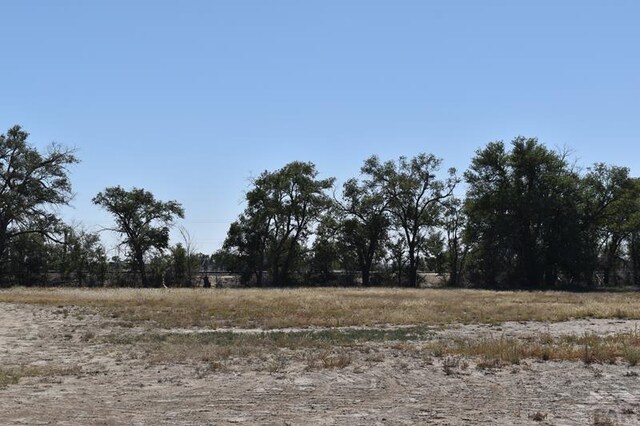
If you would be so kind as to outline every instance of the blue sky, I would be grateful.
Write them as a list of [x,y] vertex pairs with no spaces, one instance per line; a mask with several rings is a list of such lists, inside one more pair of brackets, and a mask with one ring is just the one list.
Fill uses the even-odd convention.
[[82,163],[71,170],[76,196],[72,208],[62,211],[66,219],[83,222],[90,230],[111,224],[109,216],[90,203],[92,197],[107,186],[144,187],[163,200],[174,199],[182,203],[187,213],[183,224],[193,236],[199,250],[210,254],[221,245],[230,222],[241,212],[250,177],[295,160],[314,161],[322,177],[335,176],[340,182],[357,174],[364,159],[375,153],[385,160],[429,151],[444,159],[444,165],[465,170],[475,150],[492,140],[510,140],[517,135],[536,136],[549,147],[570,147],[582,166],[598,161],[630,167],[636,177],[640,170],[640,3],[635,1],[240,1],[59,1],[5,1],[1,5],[0,133],[17,123],[31,133],[31,142],[40,148],[53,141],[76,148]]

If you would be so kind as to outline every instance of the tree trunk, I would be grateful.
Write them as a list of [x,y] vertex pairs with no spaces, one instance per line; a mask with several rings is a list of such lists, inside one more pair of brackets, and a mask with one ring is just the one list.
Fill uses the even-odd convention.
[[135,254],[135,259],[137,266],[138,271],[140,275],[142,286],[146,288],[150,286],[149,285],[146,274],[146,270],[144,262],[144,258],[142,253],[139,252]]
[[8,282],[6,275],[7,273],[7,269],[6,267],[8,243],[7,232],[7,225],[2,222],[0,230],[0,287],[4,287]]
[[408,254],[409,260],[409,279],[408,286],[414,288],[418,288],[417,269],[417,259],[415,247],[416,246],[410,245]]
[[370,285],[370,266],[364,266],[362,269],[361,273],[362,279],[362,286],[365,287],[369,287]]

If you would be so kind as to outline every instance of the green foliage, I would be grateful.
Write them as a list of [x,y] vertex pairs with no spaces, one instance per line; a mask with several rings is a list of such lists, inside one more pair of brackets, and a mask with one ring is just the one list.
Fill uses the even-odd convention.
[[[610,166],[599,163],[589,169],[581,184],[584,192],[584,206],[590,228],[590,237],[593,248],[593,256],[598,258],[597,264],[598,268],[597,279],[603,285],[619,284],[622,279],[619,272],[624,266],[625,251],[633,258],[634,250],[634,239],[640,229],[640,181],[630,178],[628,168]],[[637,276],[637,268],[632,268],[632,274]]]
[[579,271],[574,269],[575,257],[584,253],[581,237],[583,219],[579,210],[579,176],[568,165],[564,157],[538,143],[536,139],[518,137],[512,141],[512,150],[507,152],[502,142],[493,142],[477,152],[465,177],[469,186],[466,203],[466,211],[469,217],[469,225],[467,229],[467,241],[473,242],[473,279],[483,285],[496,285],[504,287],[534,287],[542,285],[554,285],[562,273],[574,279]]
[[72,195],[67,167],[79,162],[71,150],[55,145],[50,146],[43,155],[28,143],[28,134],[19,126],[14,126],[4,134],[0,134],[0,272],[6,270],[7,252],[12,242],[17,238],[23,235],[36,233],[48,238],[52,238],[61,224],[51,207],[66,205],[70,200]]
[[470,270],[473,282],[482,285],[506,287],[547,288],[559,285],[584,286],[607,284],[621,257],[622,251],[638,226],[638,188],[629,177],[627,169],[597,163],[583,177],[567,163],[566,154],[550,150],[536,140],[519,137],[512,141],[511,151],[507,151],[503,142],[493,142],[477,152],[465,177],[469,185],[465,207],[469,220],[465,239],[472,247]]
[[339,226],[334,209],[328,209],[326,213],[321,216],[315,231],[315,239],[311,248],[310,267],[309,275],[308,279],[310,283],[322,285],[343,284],[345,282],[339,282],[334,271],[341,269],[349,269],[355,263],[350,255],[351,253],[344,249],[339,240],[338,232]]
[[312,225],[317,222],[321,214],[329,205],[329,199],[324,192],[333,185],[333,179],[317,180],[317,172],[313,163],[293,162],[274,172],[264,171],[253,183],[253,189],[246,194],[247,207],[236,222],[231,225],[223,248],[229,255],[233,255],[237,266],[243,274],[245,281],[254,274],[258,286],[264,283],[263,271],[268,271],[272,284],[276,286],[288,285],[296,281],[291,272],[298,270],[304,253],[306,241],[312,230]]
[[[429,153],[382,163],[375,155],[367,159],[361,169],[361,178],[346,180],[339,199],[331,200],[327,194],[335,179],[320,179],[313,163],[292,162],[277,170],[260,174],[246,195],[247,207],[230,227],[222,249],[210,257],[196,254],[186,229],[181,231],[184,241],[169,248],[169,231],[176,218],[185,217],[180,203],[157,201],[149,191],[109,186],[92,200],[114,216],[115,224],[111,229],[121,235],[129,262],[144,284],[192,286],[201,264],[241,273],[246,284],[285,286],[303,282],[353,284],[359,271],[363,286],[372,285],[373,272],[394,271],[397,285],[419,286],[418,271],[448,272],[450,286],[467,284],[507,288],[536,288],[640,285],[640,179],[631,177],[629,169],[598,163],[583,171],[568,162],[566,153],[550,150],[534,138],[516,137],[507,148],[503,142],[492,142],[476,152],[464,177],[469,187],[464,201],[452,195],[459,181],[453,168],[440,177],[442,160]],[[72,151],[53,144],[43,154],[28,144],[28,134],[17,125],[0,136],[0,284],[9,280],[25,285],[44,282],[73,282],[79,285],[96,285],[107,281],[130,285],[129,270],[118,262],[108,262],[98,234],[64,225],[55,214],[55,207],[66,205],[72,197],[68,167],[78,162]]]
[[184,246],[181,242],[170,248],[171,255],[170,259],[171,265],[171,283],[175,286],[182,287],[194,285],[195,272],[200,268],[200,258],[189,249],[188,245]]
[[444,180],[438,179],[436,174],[440,168],[442,160],[431,154],[420,154],[410,159],[401,156],[397,162],[389,161],[382,163],[375,155],[366,160],[361,172],[368,177],[368,183],[385,199],[395,227],[402,236],[407,246],[407,252],[409,279],[409,286],[415,287],[419,284],[417,274],[422,256],[428,256],[426,242],[429,231],[434,231],[440,222],[443,209],[443,202],[450,197],[459,181],[454,168],[448,169],[448,176]]
[[175,201],[163,202],[155,199],[152,193],[143,189],[135,188],[129,191],[118,186],[106,188],[103,192],[98,193],[93,199],[93,203],[102,207],[114,216],[117,225],[112,230],[119,233],[123,236],[123,242],[128,248],[132,264],[141,277],[143,286],[149,286],[145,266],[145,257],[151,249],[160,250],[168,248],[169,236],[169,230],[175,219],[184,217],[184,211],[180,204]]
[[464,207],[463,200],[455,197],[451,197],[443,203],[444,207],[444,211],[443,220],[441,225],[445,234],[446,248],[446,253],[444,254],[446,265],[446,270],[449,274],[448,284],[451,286],[460,286],[463,282],[469,245],[465,243],[463,235],[467,225],[467,217],[464,211]]
[[44,236],[38,233],[26,233],[15,236],[12,240],[8,250],[7,263],[5,269],[13,279],[16,284],[26,286],[30,286],[45,282],[47,272],[49,263],[49,247]]
[[343,185],[342,202],[338,203],[339,209],[339,235],[343,252],[353,253],[358,268],[361,272],[362,285],[366,287],[370,285],[371,270],[376,259],[381,259],[384,251],[384,242],[388,236],[390,221],[388,210],[389,199],[385,197],[383,193],[378,191],[372,181],[359,182],[355,179],[350,179]]
[[99,235],[82,229],[75,229],[68,227],[63,230],[62,243],[51,248],[52,255],[55,256],[56,269],[61,272],[63,281],[72,280],[78,285],[82,286],[85,285],[94,286],[105,282],[107,270],[107,263],[106,252],[100,241]]

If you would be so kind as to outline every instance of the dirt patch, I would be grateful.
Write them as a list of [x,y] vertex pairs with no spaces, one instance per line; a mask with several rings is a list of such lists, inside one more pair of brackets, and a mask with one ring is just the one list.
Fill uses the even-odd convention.
[[[368,342],[349,348],[278,349],[265,354],[230,357],[220,364],[189,359],[184,362],[161,363],[135,346],[119,345],[100,337],[135,336],[166,332],[146,324],[134,324],[100,315],[88,308],[11,304],[0,304],[0,367],[31,372],[0,389],[0,418],[3,424],[103,424],[107,425],[300,424],[551,424],[558,425],[593,424],[595,420],[609,419],[617,424],[638,424],[640,420],[640,369],[623,363],[586,365],[581,362],[540,362],[523,359],[519,364],[495,369],[476,369],[479,359],[428,356],[407,342]],[[433,329],[433,338],[441,340],[496,335],[515,337],[545,333],[556,335],[590,333],[604,335],[623,332],[635,333],[639,322],[623,320],[577,320],[550,324],[538,323],[506,323],[496,326],[463,325]]]

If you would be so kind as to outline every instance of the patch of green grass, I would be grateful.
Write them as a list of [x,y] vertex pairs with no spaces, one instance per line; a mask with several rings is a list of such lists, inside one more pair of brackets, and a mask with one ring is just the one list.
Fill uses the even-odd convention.
[[[310,331],[243,333],[233,332],[173,333],[119,334],[108,335],[95,338],[104,343],[124,346],[123,351],[131,354],[143,352],[149,360],[157,362],[179,362],[192,360],[219,363],[235,357],[259,356],[269,354],[276,356],[282,350],[302,350],[320,354],[334,354],[318,358],[310,363],[316,368],[321,364],[323,369],[350,364],[343,355],[335,356],[334,351],[343,349],[342,354],[351,349],[368,350],[367,345],[373,343],[384,343],[395,349],[398,345],[418,343],[433,338],[433,332],[424,327],[412,327],[393,330],[389,329],[379,330],[322,330]],[[275,365],[273,359],[268,369]]]
[[363,343],[374,342],[407,341],[413,342],[429,340],[433,337],[434,332],[424,327],[412,327],[396,329],[368,329],[334,330],[284,331],[272,332],[268,331],[257,333],[247,333],[227,331],[219,331],[188,333],[151,333],[135,335],[117,334],[102,336],[101,340],[109,343],[120,344],[152,343],[187,344],[197,344],[221,346],[239,346],[274,347],[294,349],[303,347],[340,346],[351,346]]
[[77,366],[60,366],[56,365],[30,366],[21,365],[19,366],[10,366],[0,367],[0,389],[4,388],[10,385],[19,383],[21,378],[30,377],[44,377],[61,376],[77,374],[81,371],[81,368]]
[[8,385],[17,384],[20,378],[13,369],[8,369],[0,366],[0,389],[5,389]]

